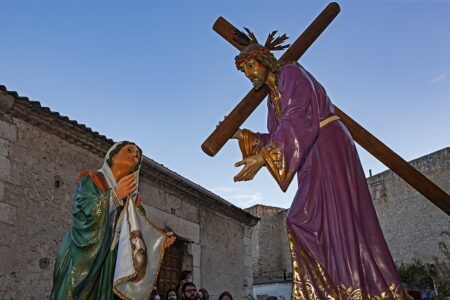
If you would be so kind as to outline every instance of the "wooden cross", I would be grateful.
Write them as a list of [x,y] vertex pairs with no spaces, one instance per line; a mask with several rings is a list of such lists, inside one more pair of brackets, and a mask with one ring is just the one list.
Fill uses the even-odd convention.
[[[340,119],[350,132],[354,141],[355,141],[399,176],[448,215],[450,215],[450,196],[426,177],[379,140],[355,121],[334,105],[336,112]],[[252,89],[220,124],[202,145],[203,151],[213,157],[232,136],[268,94],[268,88],[265,86],[257,91]],[[308,27],[280,58],[279,61],[286,62],[297,61],[325,29],[330,24],[340,11],[340,6],[334,2],[329,4],[313,22]],[[215,31],[239,50],[241,50],[245,47],[233,41],[233,36],[237,30],[234,26],[223,18],[219,17],[212,27]]]

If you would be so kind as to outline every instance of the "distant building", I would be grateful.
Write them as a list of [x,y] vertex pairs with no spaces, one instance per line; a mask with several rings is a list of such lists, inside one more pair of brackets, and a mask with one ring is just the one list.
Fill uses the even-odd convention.
[[[389,170],[367,178],[367,180],[371,194],[384,235],[392,255],[396,263],[409,263],[414,257],[426,262],[430,262],[433,256],[443,257],[438,248],[438,242],[443,239],[439,234],[445,230],[450,231],[450,217],[431,202],[412,188],[393,172]],[[450,147],[448,147],[411,161],[410,164],[426,176],[446,192],[450,194]]]
[[286,299],[291,299],[291,289],[292,273],[291,260],[287,237],[286,222],[287,209],[262,205],[257,204],[245,210],[260,218],[260,222],[253,228],[252,237],[253,284],[253,296],[261,298],[264,296],[282,296]]
[[[77,176],[86,168],[98,169],[103,162],[103,158],[113,141],[76,122],[13,92],[7,90],[4,86],[0,87],[0,299],[48,299],[52,283],[53,264],[64,235],[71,223],[71,197]],[[140,190],[149,219],[162,228],[169,228],[177,234],[178,240],[166,255],[160,272],[159,287],[160,292],[176,285],[181,269],[193,270],[193,279],[198,287],[206,287],[214,300],[224,290],[228,290],[238,299],[250,293],[253,289],[251,238],[251,231],[258,219],[249,213],[238,208],[218,196],[146,157],[142,165]]]

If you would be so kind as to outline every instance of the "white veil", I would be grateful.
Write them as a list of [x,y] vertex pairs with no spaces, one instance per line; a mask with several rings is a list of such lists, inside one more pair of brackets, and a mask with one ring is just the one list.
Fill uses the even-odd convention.
[[[115,230],[111,250],[118,246],[118,251],[114,275],[113,289],[115,294],[121,298],[133,300],[150,299],[151,292],[156,280],[164,253],[163,245],[165,240],[165,234],[151,223],[137,206],[135,202],[138,194],[138,187],[127,199],[125,203],[115,196],[114,189],[117,183],[107,162],[113,152],[117,147],[131,143],[127,142],[117,142],[107,152],[103,166],[99,171],[103,173],[110,189],[110,213],[119,206],[125,205],[115,225]],[[142,162],[142,154],[137,171],[138,185],[139,183],[139,173]]]

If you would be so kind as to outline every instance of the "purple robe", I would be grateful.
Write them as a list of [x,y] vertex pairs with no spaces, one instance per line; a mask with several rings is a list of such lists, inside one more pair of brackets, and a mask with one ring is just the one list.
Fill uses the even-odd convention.
[[254,134],[244,129],[244,140],[239,143],[244,157],[260,153],[264,157],[266,166],[284,192],[295,175],[297,173],[298,189],[287,216],[288,239],[291,252],[293,278],[292,299],[407,299],[400,283],[399,277],[380,228],[355,146],[347,128],[336,118],[334,108],[323,87],[308,72],[298,65],[291,64],[282,67],[278,79],[278,88],[281,95],[281,99],[268,99],[268,134]]

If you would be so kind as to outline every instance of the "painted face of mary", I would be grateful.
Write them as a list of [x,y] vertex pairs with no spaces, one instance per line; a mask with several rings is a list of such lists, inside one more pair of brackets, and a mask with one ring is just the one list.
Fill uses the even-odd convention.
[[131,173],[135,170],[138,165],[140,161],[140,152],[138,148],[133,144],[126,144],[125,146],[121,147],[119,151],[112,157],[112,163],[114,167],[126,170],[126,173]]

